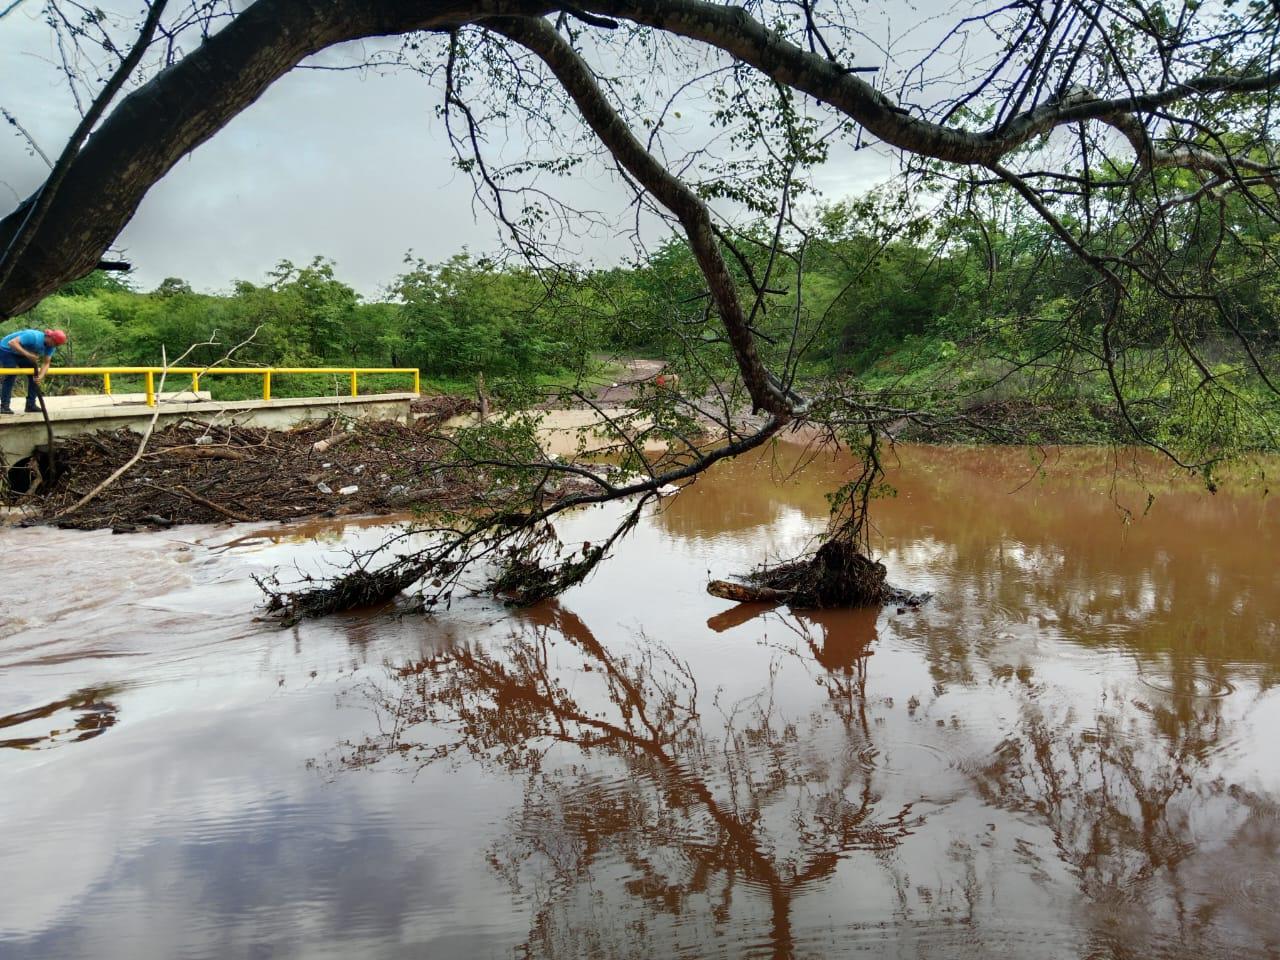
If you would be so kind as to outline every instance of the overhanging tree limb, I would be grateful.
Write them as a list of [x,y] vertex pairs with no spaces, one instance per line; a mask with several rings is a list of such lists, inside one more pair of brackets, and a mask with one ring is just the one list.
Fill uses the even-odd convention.
[[[535,13],[547,8],[543,3],[430,0],[402,3],[391,0],[257,0],[193,50],[124,98],[110,111],[69,163],[37,230],[30,235],[22,255],[13,257],[0,290],[0,317],[20,314],[63,284],[89,273],[135,212],[144,196],[180,159],[218,131],[306,57],[347,40],[447,27],[487,13]],[[0,246],[7,247],[20,232],[39,192],[0,221]]]
[[26,211],[17,229],[9,236],[0,252],[0,291],[2,291],[56,198],[59,189],[83,143],[141,60],[158,28],[167,0],[153,0],[138,37],[97,96],[69,139],[47,177],[26,207]]
[[769,374],[760,357],[734,279],[722,255],[707,206],[682,180],[669,173],[643,146],[602,93],[589,67],[571,46],[545,20],[529,18],[493,18],[484,25],[526,47],[544,61],[575,102],[587,124],[603,142],[617,161],[680,220],[715,302],[740,371],[755,407],[766,411],[785,422],[792,414],[793,405],[803,404],[798,397],[786,395]]
[[822,56],[808,52],[755,19],[741,7],[694,0],[595,0],[584,7],[709,44],[771,77],[843,112],[873,135],[902,150],[953,163],[984,164],[996,160],[1059,126],[1086,120],[1105,120],[1120,114],[1141,114],[1188,99],[1259,92],[1280,87],[1280,68],[1245,76],[1210,74],[1172,83],[1160,90],[1118,98],[1101,98],[1083,89],[1015,115],[985,131],[942,125],[912,114],[869,83]]
[[[1089,120],[1113,123],[1123,115],[1135,120],[1176,103],[1248,95],[1280,87],[1280,70],[1202,74],[1184,79],[1168,78],[1157,89],[1104,98],[1071,86],[1069,77],[1056,78],[1065,95],[1020,112],[985,131],[935,123],[899,104],[828,55],[807,51],[740,8],[692,0],[603,0],[573,5],[503,0],[421,0],[401,4],[388,0],[257,0],[175,64],[160,73],[113,108],[63,173],[61,184],[22,253],[3,268],[11,273],[0,289],[0,316],[20,313],[65,282],[88,273],[133,214],[147,190],[183,156],[213,134],[307,56],[347,40],[422,30],[447,30],[495,16],[541,16],[562,11],[631,22],[710,45],[779,82],[829,104],[883,142],[915,155],[961,164],[993,163],[1059,126]],[[0,245],[11,245],[35,200],[29,200],[0,222]],[[1205,169],[1213,158],[1200,148],[1160,157],[1166,163]],[[1257,162],[1246,158],[1218,158],[1226,165]]]

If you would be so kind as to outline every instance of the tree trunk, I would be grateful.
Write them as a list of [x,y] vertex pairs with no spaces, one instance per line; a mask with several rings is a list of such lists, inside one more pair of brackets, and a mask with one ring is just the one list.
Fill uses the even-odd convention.
[[707,593],[717,597],[742,603],[755,602],[771,603],[775,604],[789,602],[794,592],[765,586],[750,585],[721,580],[714,580],[707,585]]

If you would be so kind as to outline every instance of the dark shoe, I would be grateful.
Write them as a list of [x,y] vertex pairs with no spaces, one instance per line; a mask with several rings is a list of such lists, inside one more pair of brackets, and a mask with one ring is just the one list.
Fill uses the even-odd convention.
[[10,408],[0,408],[0,415],[13,415],[14,411]]
[[40,413],[40,407],[27,407],[24,409],[24,413],[33,414]]

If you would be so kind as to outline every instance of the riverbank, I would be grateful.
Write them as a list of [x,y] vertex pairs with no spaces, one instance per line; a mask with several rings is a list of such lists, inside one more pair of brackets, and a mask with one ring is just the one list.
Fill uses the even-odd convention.
[[[22,463],[8,469],[7,485],[0,486],[0,507],[7,522],[130,532],[196,523],[290,521],[360,515],[406,514],[416,509],[448,512],[490,508],[513,510],[509,500],[522,482],[499,467],[466,466],[477,457],[490,464],[492,454],[458,457],[455,430],[480,423],[475,399],[445,395],[414,400],[412,424],[334,419],[283,431],[187,420],[156,431],[135,463],[140,436],[125,429],[58,440],[55,472],[46,462]],[[895,441],[908,443],[1067,446],[1133,444],[1133,436],[1118,410],[1098,402],[1053,403],[1016,398],[971,402],[954,410],[901,418],[886,429]],[[654,455],[665,449],[664,435],[643,418],[634,418],[622,404],[651,382],[661,369],[656,361],[635,361],[626,369],[629,378],[601,385],[590,406],[530,409],[538,424],[510,453],[511,462],[570,462],[582,457],[598,459],[612,439],[600,426],[618,418],[643,437],[634,446]],[[536,493],[543,506],[586,489],[591,481],[585,476],[552,478]],[[525,415],[492,412],[487,422],[500,430]],[[701,440],[710,440],[718,428],[708,421]]]
[[[518,477],[501,463],[569,462],[586,453],[595,458],[624,446],[659,455],[668,442],[656,435],[633,442],[620,439],[615,421],[632,430],[652,430],[652,423],[624,406],[662,370],[658,361],[637,360],[613,368],[617,380],[599,381],[582,387],[590,402],[537,405],[526,412],[538,420],[534,435],[524,436],[521,413],[489,408],[488,395],[437,394],[412,401],[410,423],[333,418],[283,430],[247,427],[192,417],[155,430],[139,456],[140,435],[125,428],[57,439],[52,466],[44,449],[5,468],[0,490],[0,522],[128,533],[187,524],[230,522],[289,522],[320,517],[405,514],[419,508],[441,513],[488,509],[514,510],[513,495],[528,474]],[[593,486],[585,473],[547,477],[533,492],[543,507]],[[511,437],[489,436],[490,449],[468,454],[458,447],[458,430],[485,424]],[[496,453],[512,443],[509,453]]]
[[[1264,354],[1254,358],[1239,355],[1231,342],[1204,343],[1205,369],[1182,369],[1156,348],[1135,351],[1116,381],[1090,357],[1030,354],[957,344],[935,338],[914,336],[864,369],[837,376],[837,380],[886,408],[918,410],[918,416],[900,421],[892,431],[897,438],[908,442],[1091,445],[1130,445],[1148,440],[1185,453],[1193,460],[1277,452],[1280,433],[1280,398],[1256,370],[1275,367],[1280,357]],[[1125,411],[1115,396],[1119,388],[1125,396]]]

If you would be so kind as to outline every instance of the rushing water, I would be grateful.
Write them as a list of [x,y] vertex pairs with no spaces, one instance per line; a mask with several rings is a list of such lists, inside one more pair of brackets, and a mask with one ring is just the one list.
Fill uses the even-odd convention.
[[[704,594],[706,581],[794,551],[822,527],[825,493],[843,465],[824,459],[781,481],[771,459],[725,465],[652,513],[593,579],[556,602],[520,613],[483,600],[461,601],[432,621],[375,613],[281,628],[258,621],[252,575],[280,567],[320,572],[386,527],[202,528],[126,537],[45,530],[0,531],[0,957],[510,957],[515,956],[1266,957],[1280,952],[1280,511],[1259,485],[1212,496],[1144,457],[1141,484],[1106,451],[1063,451],[1036,471],[1033,451],[905,449],[891,476],[898,495],[876,503],[877,543],[895,584],[937,593],[923,610],[807,614],[729,605]],[[563,522],[568,542],[598,538],[617,512],[601,507]]]

